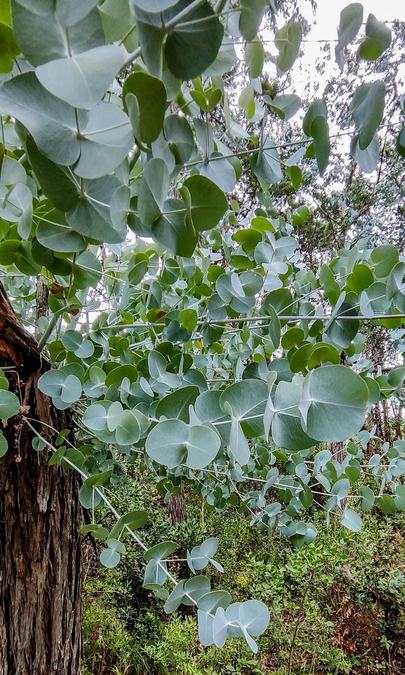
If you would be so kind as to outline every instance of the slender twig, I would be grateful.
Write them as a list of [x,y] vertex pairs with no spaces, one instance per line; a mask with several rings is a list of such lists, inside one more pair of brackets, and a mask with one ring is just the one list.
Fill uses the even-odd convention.
[[[278,315],[278,319],[282,321],[297,322],[306,320],[309,321],[325,321],[336,320],[351,321],[355,320],[360,321],[383,320],[401,320],[405,319],[405,314],[400,313],[396,314],[376,314],[372,316],[360,315],[338,315],[334,316],[330,315]],[[221,320],[203,320],[198,322],[197,325],[210,325],[217,326],[235,323],[248,323],[260,321],[271,321],[274,317],[267,315],[262,316],[229,318]],[[158,327],[162,328],[166,328],[166,323],[149,322],[140,323],[136,322],[131,324],[115,324],[107,326],[102,326],[97,329],[100,332],[112,330],[133,329],[146,329]]]
[[41,337],[38,342],[38,347],[41,352],[44,347],[48,338],[52,332],[55,327],[58,320],[61,315],[73,305],[69,304],[63,307],[59,310],[54,313],[46,329]]

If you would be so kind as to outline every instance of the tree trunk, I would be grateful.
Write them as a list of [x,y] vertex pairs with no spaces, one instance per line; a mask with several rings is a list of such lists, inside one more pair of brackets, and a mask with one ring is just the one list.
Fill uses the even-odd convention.
[[173,495],[170,499],[168,505],[168,510],[169,520],[172,525],[185,521],[185,505],[183,493],[182,491],[180,495]]
[[47,448],[39,452],[33,450],[31,443],[34,434],[25,422],[26,417],[44,438],[52,442],[58,430],[71,427],[69,415],[54,408],[50,400],[37,389],[38,377],[51,366],[39,351],[36,341],[21,325],[0,284],[0,364],[9,380],[10,387],[20,398],[22,404],[21,413],[8,420],[3,431],[8,441],[9,449],[0,462],[0,674],[5,675],[46,675],[50,673],[76,675],[80,674],[81,640],[81,585],[80,540],[81,511],[78,499],[78,478],[75,473],[58,465],[49,467],[48,461],[51,451]]

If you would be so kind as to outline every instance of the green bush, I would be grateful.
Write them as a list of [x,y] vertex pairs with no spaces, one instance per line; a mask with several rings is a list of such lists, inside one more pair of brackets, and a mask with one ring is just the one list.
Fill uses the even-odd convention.
[[[169,525],[166,506],[158,497],[151,498],[146,483],[143,487],[129,479],[122,487],[120,498],[128,508],[146,507],[153,510],[154,520],[146,534],[148,545],[167,537],[176,540],[181,550],[199,543],[207,536],[220,536],[220,547],[217,557],[226,570],[223,575],[209,568],[216,585],[229,590],[235,600],[243,600],[253,596],[267,603],[271,613],[271,624],[265,635],[259,639],[260,651],[255,657],[241,641],[229,641],[223,649],[201,647],[198,641],[196,618],[193,610],[188,608],[168,617],[163,612],[162,603],[142,588],[142,554],[128,544],[128,552],[120,567],[110,571],[96,568],[96,575],[87,577],[84,618],[85,675],[156,673],[193,675],[252,674],[272,673],[280,675],[400,672],[401,652],[399,637],[404,627],[405,576],[400,565],[403,542],[401,531],[402,516],[365,515],[363,531],[355,534],[332,522],[328,529],[323,512],[313,514],[313,520],[320,534],[309,546],[295,549],[277,534],[266,534],[251,526],[247,515],[231,510],[224,513],[208,512],[202,525],[199,498],[186,494],[187,516],[185,522]],[[97,564],[93,550],[88,546],[89,568],[94,569]],[[188,575],[186,565],[179,563],[176,572],[177,576]]]

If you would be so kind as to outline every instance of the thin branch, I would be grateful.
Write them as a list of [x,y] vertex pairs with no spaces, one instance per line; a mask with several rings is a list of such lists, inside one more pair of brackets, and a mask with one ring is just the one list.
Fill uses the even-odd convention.
[[[338,315],[334,316],[330,315],[278,315],[278,319],[282,321],[297,322],[305,320],[312,321],[323,321],[338,320],[349,321],[353,320],[362,321],[380,320],[393,319],[391,320],[405,319],[405,314],[397,313],[399,314],[376,314],[372,316],[358,315]],[[203,320],[198,322],[197,325],[213,325],[213,326],[237,323],[264,321],[271,321],[273,317],[268,315],[252,317],[237,317],[235,318],[229,317],[223,320]],[[96,330],[100,332],[112,330],[133,329],[146,329],[158,327],[162,328],[166,328],[166,323],[149,322],[139,323],[136,322],[132,324],[116,324],[108,326],[102,326]]]

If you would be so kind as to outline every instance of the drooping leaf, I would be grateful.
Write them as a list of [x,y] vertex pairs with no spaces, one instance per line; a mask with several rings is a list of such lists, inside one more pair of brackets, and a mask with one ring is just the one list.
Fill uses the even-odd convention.
[[80,195],[80,187],[74,180],[71,173],[66,169],[53,162],[40,152],[31,136],[27,138],[27,151],[30,161],[32,167],[44,193],[52,201],[56,208],[62,211],[69,211],[77,205]]
[[298,405],[301,399],[302,389],[303,384],[302,379],[298,380],[294,379],[293,382],[279,382],[276,388],[274,396],[274,403],[270,397],[268,405],[270,405],[270,418],[268,422],[269,427],[271,423],[271,435],[276,446],[290,450],[297,450],[314,446],[317,442],[308,436],[304,431],[301,424],[301,417]]
[[32,219],[32,193],[28,187],[22,183],[18,183],[10,188],[4,185],[0,185],[0,218],[8,221],[17,223],[17,232],[22,239],[28,239],[31,231]]
[[263,433],[263,416],[265,407],[268,397],[268,390],[265,382],[258,380],[250,380],[246,379],[229,386],[221,395],[220,400],[220,404],[224,412],[228,412],[241,423],[246,434],[255,436]]
[[138,210],[139,216],[144,227],[149,228],[159,219],[163,210],[163,203],[166,198],[169,187],[169,175],[166,165],[162,159],[151,159],[145,166],[143,173],[141,182],[138,193]]
[[0,73],[7,73],[11,71],[13,67],[15,57],[19,54],[20,50],[16,42],[14,33],[10,25],[6,25],[0,20]]
[[129,76],[125,81],[123,88],[123,98],[128,106],[127,97],[130,94],[136,97],[139,113],[139,117],[134,129],[136,136],[142,141],[146,143],[150,143],[156,140],[162,130],[167,99],[165,86],[161,80],[141,71],[136,71]]
[[284,73],[290,70],[298,55],[301,43],[302,35],[302,27],[300,22],[296,21],[289,21],[284,27],[277,31],[275,38],[275,44],[279,52],[277,59],[277,66],[279,70]]
[[210,229],[216,226],[225,213],[227,206],[227,200],[223,192],[209,179],[204,176],[198,175],[193,175],[186,179],[183,184],[182,191],[183,198],[188,209],[193,226],[198,232]]
[[253,78],[259,77],[261,75],[264,63],[265,55],[265,51],[262,42],[257,38],[248,43],[246,50],[246,61],[248,68],[250,77]]
[[200,598],[210,592],[210,582],[208,578],[204,576],[197,576],[185,581],[180,581],[175,587],[164,605],[165,612],[170,613],[176,610],[181,603],[190,606],[197,604]]
[[266,0],[241,0],[240,4],[241,8],[239,23],[239,28],[242,35],[248,41],[253,40],[256,36],[260,26],[266,7]]
[[248,464],[250,457],[250,448],[238,418],[232,417],[229,445],[229,450],[231,455],[237,463],[242,466]]
[[386,289],[387,298],[392,301],[398,310],[403,313],[405,312],[405,263],[399,261],[392,269],[387,280]]
[[198,235],[188,214],[183,201],[176,199],[169,199],[164,202],[162,209],[164,213],[153,223],[151,233],[154,239],[165,246],[175,255],[190,257],[194,251],[198,240]]
[[350,508],[346,507],[343,513],[341,520],[342,525],[352,531],[357,532],[361,531],[362,527],[362,520],[360,516],[357,512]]
[[341,11],[340,17],[340,21],[338,29],[338,44],[336,45],[335,52],[337,62],[341,70],[343,69],[344,61],[344,49],[353,41],[361,27],[363,19],[363,7],[361,3],[354,2],[350,4]]
[[384,111],[385,89],[384,82],[379,80],[369,83],[364,83],[359,86],[354,94],[351,106],[351,114],[358,130],[358,143],[360,150],[365,150],[373,140],[375,134],[382,120]]
[[268,185],[281,181],[283,176],[281,166],[277,149],[274,143],[270,137],[266,137],[263,142],[263,146],[256,153],[252,154],[251,161],[251,166],[253,171],[261,183]]
[[379,22],[373,14],[369,14],[366,24],[366,37],[359,46],[359,56],[363,59],[372,61],[378,59],[391,44],[391,31],[387,25],[383,22]]
[[265,97],[265,100],[268,106],[283,120],[287,120],[294,116],[299,109],[301,105],[301,101],[300,97],[295,94],[280,94],[282,95],[277,95],[273,98]]
[[121,534],[121,532],[128,528],[133,531],[139,529],[145,525],[148,519],[148,515],[146,511],[142,510],[131,510],[119,518],[111,530],[110,534],[109,536],[114,539],[119,538]]
[[314,148],[320,173],[323,174],[328,164],[330,151],[329,129],[327,119],[327,112],[326,105],[323,99],[318,99],[311,104],[303,120],[303,129],[307,136],[311,136],[314,140]]
[[371,173],[377,168],[379,159],[380,143],[377,134],[376,134],[368,146],[363,151],[359,145],[359,140],[357,135],[352,139],[351,146],[351,154],[355,162],[357,162],[361,170],[366,173]]

